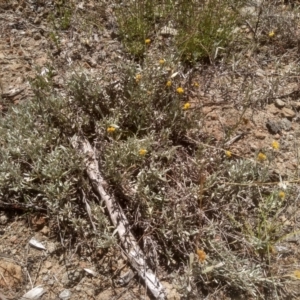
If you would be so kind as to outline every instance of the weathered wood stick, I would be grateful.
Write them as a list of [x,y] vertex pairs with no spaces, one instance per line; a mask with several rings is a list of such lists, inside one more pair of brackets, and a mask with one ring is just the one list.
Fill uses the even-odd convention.
[[147,265],[145,256],[136,241],[130,230],[128,221],[122,209],[119,205],[114,197],[107,194],[104,189],[103,186],[104,181],[98,167],[98,162],[96,159],[94,150],[88,141],[74,136],[71,141],[73,147],[77,149],[86,156],[86,163],[87,173],[95,191],[105,203],[110,215],[112,222],[117,229],[121,241],[125,251],[132,266],[138,273],[156,299],[162,300],[167,299],[163,287],[154,273]]

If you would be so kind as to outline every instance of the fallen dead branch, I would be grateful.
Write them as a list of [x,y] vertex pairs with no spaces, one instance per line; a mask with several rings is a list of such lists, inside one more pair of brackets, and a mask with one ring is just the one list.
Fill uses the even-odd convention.
[[114,197],[107,194],[104,189],[103,186],[104,181],[98,167],[98,162],[96,159],[94,150],[88,141],[75,136],[74,136],[71,141],[74,148],[78,150],[86,156],[86,163],[87,173],[96,193],[104,200],[112,221],[118,232],[121,241],[128,258],[133,268],[137,271],[139,275],[144,281],[147,287],[156,298],[162,300],[166,298],[165,292],[163,287],[156,276],[146,263],[146,259],[142,251],[138,245],[133,235],[131,234],[128,221],[122,209],[119,205]]

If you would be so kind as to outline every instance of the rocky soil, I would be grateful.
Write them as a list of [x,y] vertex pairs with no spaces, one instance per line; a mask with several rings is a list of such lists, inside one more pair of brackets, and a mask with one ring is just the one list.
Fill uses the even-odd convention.
[[[270,166],[276,177],[297,176],[299,171],[298,156],[300,129],[300,89],[296,61],[285,59],[278,70],[275,55],[268,50],[262,50],[258,61],[251,52],[247,54],[247,67],[234,82],[230,81],[226,70],[218,67],[207,67],[194,72],[192,80],[196,83],[195,88],[190,94],[190,102],[201,106],[204,117],[202,121],[205,134],[217,141],[222,141],[228,136],[232,137],[229,143],[224,145],[224,149],[230,149],[232,155],[255,159],[255,154],[261,149],[272,151],[272,141],[278,141],[282,147],[275,154]],[[118,73],[114,66],[120,61],[124,63],[128,59],[120,42],[116,37],[116,24],[108,5],[105,10],[93,1],[80,2],[77,7],[78,25],[77,30],[57,30],[55,33],[49,23],[49,17],[53,11],[54,1],[8,1],[0,0],[0,109],[4,115],[8,107],[33,97],[29,81],[38,73],[55,69],[54,80],[57,88],[63,96],[65,83],[73,72],[80,72],[94,76],[106,71],[111,80],[118,80]],[[148,299],[147,291],[137,277],[123,287],[120,279],[129,272],[130,268],[120,249],[112,249],[105,251],[82,253],[79,244],[76,249],[71,248],[68,243],[64,244],[64,236],[58,240],[51,233],[51,223],[44,215],[33,216],[17,208],[6,209],[1,205],[0,214],[1,243],[0,248],[0,292],[0,299],[20,299],[26,292],[40,285],[44,287],[45,294],[39,299]],[[97,22],[101,30],[94,30],[88,34],[81,28],[83,21],[80,17],[86,9],[97,16],[91,22]],[[169,299],[180,299],[179,295],[170,283],[169,278],[160,278],[169,292]],[[246,108],[242,104],[250,84],[245,78],[251,69],[251,83],[256,86],[248,97],[248,104]],[[293,251],[295,260],[299,255],[299,248],[285,245],[289,251]],[[272,91],[274,74],[279,78],[279,84],[276,91]],[[41,243],[44,249],[31,245],[32,238]],[[231,86],[231,93],[224,95],[223,88]],[[252,99],[259,99],[267,105],[263,105]],[[247,29],[241,28],[241,33]],[[236,115],[242,116],[237,120]]]

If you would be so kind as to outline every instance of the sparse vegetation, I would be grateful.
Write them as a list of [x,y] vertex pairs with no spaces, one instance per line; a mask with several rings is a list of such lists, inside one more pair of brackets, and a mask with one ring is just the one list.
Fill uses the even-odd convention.
[[[118,35],[130,60],[114,62],[118,76],[117,80],[107,72],[92,76],[79,71],[73,72],[62,95],[53,83],[54,72],[59,72],[57,64],[49,65],[46,72],[39,71],[31,83],[35,98],[9,108],[0,120],[0,199],[7,203],[42,207],[53,220],[54,226],[78,243],[90,250],[114,246],[117,242],[105,211],[96,199],[84,171],[84,159],[71,147],[70,138],[76,134],[88,138],[95,147],[100,166],[109,187],[109,193],[114,193],[124,210],[136,236],[141,243],[152,268],[159,272],[163,269],[173,281],[183,299],[230,299],[238,296],[247,299],[290,299],[294,293],[286,288],[299,278],[297,263],[284,264],[280,262],[285,254],[281,254],[280,245],[299,230],[297,222],[286,222],[296,217],[299,208],[297,187],[291,183],[299,181],[297,174],[282,181],[280,173],[274,173],[276,169],[274,161],[282,149],[280,142],[276,140],[261,149],[255,149],[250,156],[242,156],[230,147],[230,139],[249,121],[244,115],[247,109],[262,109],[280,89],[278,74],[271,74],[265,89],[256,88],[257,73],[251,71],[243,61],[252,55],[260,62],[267,58],[279,70],[292,51],[298,51],[299,22],[296,18],[300,8],[284,4],[280,1],[266,1],[254,5],[247,1],[224,1],[214,0],[202,1],[144,0],[119,2],[114,7],[118,28]],[[204,129],[203,95],[208,96],[212,79],[205,73],[208,68],[220,68],[227,76],[213,92],[239,108],[240,113],[224,131],[223,139],[215,140]],[[57,45],[59,30],[68,30],[73,24],[71,10],[63,0],[52,17],[53,33],[49,36]],[[94,229],[82,202],[84,197],[89,200]],[[161,37],[160,32],[165,26],[174,33]],[[196,81],[200,73],[207,81],[199,85]],[[299,70],[296,66],[291,72],[283,75],[292,81],[291,73]]]
[[[165,25],[167,29],[166,32],[176,31],[176,41],[175,43],[178,53],[183,61],[193,63],[197,61],[207,59],[211,62],[216,59],[223,50],[225,46],[233,40],[233,30],[237,23],[236,9],[241,5],[241,1],[221,1],[217,0],[201,1],[174,1],[170,0],[162,1],[158,0],[154,1],[146,0],[141,1],[129,1],[125,4],[121,3],[117,10],[117,17],[121,36],[127,50],[136,57],[142,57],[147,49],[144,41],[153,35],[156,29]],[[233,5],[235,9],[231,9]],[[218,7],[217,11],[214,7]]]

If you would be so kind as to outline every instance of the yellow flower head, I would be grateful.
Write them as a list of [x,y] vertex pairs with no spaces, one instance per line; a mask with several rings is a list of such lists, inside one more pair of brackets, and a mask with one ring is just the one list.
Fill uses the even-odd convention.
[[276,150],[278,150],[280,146],[278,142],[274,140],[272,143],[272,148]]
[[112,133],[115,132],[116,128],[112,126],[110,127],[108,127],[107,130],[108,133]]
[[172,83],[169,79],[169,81],[167,81],[166,86],[169,87],[173,84]]
[[232,155],[231,151],[227,151],[229,150],[225,151],[225,154],[229,159]]
[[188,110],[191,106],[192,105],[188,102],[184,104],[182,108],[184,110]]
[[279,191],[278,196],[282,199],[286,198],[285,197],[285,192],[283,191]]
[[151,41],[150,39],[145,39],[145,44],[148,45],[152,42]]
[[293,273],[294,276],[298,279],[300,279],[300,270],[295,270]]
[[193,83],[194,87],[199,87],[199,84],[196,82]]
[[273,38],[275,36],[275,32],[273,30],[269,32],[268,36],[271,38]]
[[261,162],[266,160],[267,158],[267,156],[261,152],[260,152],[257,157],[257,160]]
[[160,59],[159,62],[159,64],[163,65],[165,62],[165,60],[164,59]]
[[206,254],[203,250],[199,249],[197,249],[197,255],[200,262],[204,262],[206,258]]
[[137,83],[141,80],[142,76],[141,74],[137,74],[135,78],[135,79]]
[[178,87],[176,90],[178,94],[183,94],[184,93],[184,89],[182,87]]
[[141,156],[145,156],[147,154],[147,150],[142,148],[142,149],[139,150],[139,155]]

